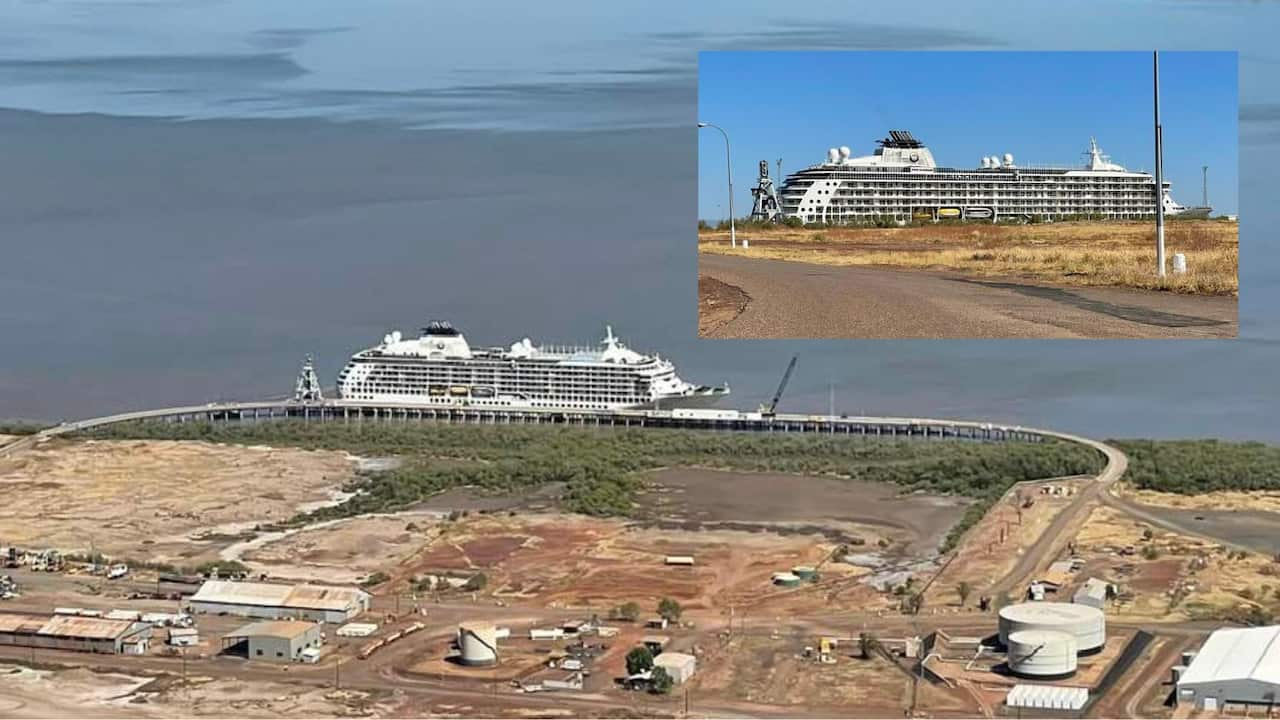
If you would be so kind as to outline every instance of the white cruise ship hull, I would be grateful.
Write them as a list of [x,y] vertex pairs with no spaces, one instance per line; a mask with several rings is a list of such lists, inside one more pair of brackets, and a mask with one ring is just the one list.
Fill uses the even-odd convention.
[[[361,400],[345,399],[354,404],[366,403],[422,407],[491,409],[579,410],[584,408],[578,405],[553,401],[506,397],[430,396],[391,394],[375,394]],[[705,388],[693,393],[659,398],[653,403],[612,403],[594,404],[591,409],[615,410],[641,409],[705,408],[713,406],[729,394],[728,388]]]
[[729,388],[690,383],[678,377],[671,361],[627,349],[609,330],[599,349],[537,346],[525,338],[506,348],[473,349],[456,329],[445,323],[433,323],[417,338],[405,339],[397,332],[387,335],[380,345],[356,353],[338,376],[337,393],[340,400],[409,406],[493,409],[574,410],[615,410],[633,408],[707,407],[729,394]]

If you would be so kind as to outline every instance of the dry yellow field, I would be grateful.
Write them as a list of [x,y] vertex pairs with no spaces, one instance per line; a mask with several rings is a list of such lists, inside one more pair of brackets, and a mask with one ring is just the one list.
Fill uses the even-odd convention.
[[[1132,621],[1178,622],[1193,619],[1225,619],[1252,606],[1274,615],[1280,611],[1280,562],[1265,554],[1234,551],[1214,542],[1150,527],[1141,521],[1108,507],[1095,508],[1076,538],[1076,554],[1087,562],[1079,577],[1096,576],[1117,583],[1123,599],[1107,611],[1109,615]],[[1151,532],[1149,540],[1143,536],[1147,529]]]
[[200,442],[148,441],[75,441],[55,440],[0,462],[0,494],[8,500],[0,511],[0,537],[21,547],[48,547],[85,552],[91,547],[110,556],[186,562],[215,549],[219,542],[191,544],[193,535],[233,535],[260,523],[285,521],[306,504],[323,502],[354,475],[354,461],[341,452],[279,448],[226,446]]
[[1189,495],[1143,490],[1126,487],[1123,491],[1125,497],[1135,502],[1147,505],[1184,509],[1213,510],[1253,510],[1280,513],[1280,491],[1260,491],[1254,492],[1232,491],[1221,491]]
[[730,249],[727,231],[699,231],[699,252],[836,265],[860,265],[957,272],[978,276],[1018,277],[1073,285],[1114,286],[1210,295],[1238,295],[1238,223],[1212,220],[1180,220],[1166,224],[1166,250],[1170,259],[1175,252],[1186,255],[1188,271],[1180,275],[1169,274],[1162,280],[1154,276],[1154,227],[1149,222],[1068,222],[1027,225],[962,224],[895,228],[868,228],[807,229],[783,227],[739,232],[740,238],[750,239],[750,249]]

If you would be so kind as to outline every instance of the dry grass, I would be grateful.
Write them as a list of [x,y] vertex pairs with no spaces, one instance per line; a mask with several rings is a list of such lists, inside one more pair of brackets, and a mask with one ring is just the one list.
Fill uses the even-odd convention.
[[1125,287],[1209,295],[1238,295],[1238,224],[1212,220],[1181,220],[1166,225],[1166,254],[1182,253],[1187,256],[1188,273],[1159,279],[1154,274],[1154,228],[1148,222],[1060,223],[1041,225],[944,225],[899,228],[771,229],[742,234],[750,240],[749,250],[730,250],[726,231],[700,231],[698,251],[834,265],[860,265],[952,271],[977,276],[1021,277],[1075,285]]

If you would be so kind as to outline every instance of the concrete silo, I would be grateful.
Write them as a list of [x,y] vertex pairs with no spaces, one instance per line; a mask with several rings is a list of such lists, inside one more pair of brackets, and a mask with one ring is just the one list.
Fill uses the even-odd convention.
[[1105,616],[1101,610],[1086,605],[1050,602],[1028,602],[1006,606],[999,611],[998,637],[1002,645],[1009,647],[1009,637],[1012,633],[1029,630],[1062,632],[1072,636],[1076,642],[1078,654],[1083,655],[1100,651],[1105,643]]
[[1064,632],[1039,630],[1023,630],[1010,633],[1007,642],[1007,667],[1016,676],[1038,679],[1058,679],[1072,676],[1077,668],[1077,642],[1074,636]]
[[459,625],[457,641],[460,652],[459,660],[463,665],[476,666],[491,665],[497,662],[497,629],[492,623],[464,623]]

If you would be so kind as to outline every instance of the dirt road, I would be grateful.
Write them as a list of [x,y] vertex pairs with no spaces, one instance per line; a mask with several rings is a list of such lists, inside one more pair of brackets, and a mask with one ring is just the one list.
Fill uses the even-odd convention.
[[740,289],[750,300],[733,319],[710,326],[702,335],[711,338],[1218,338],[1238,335],[1237,299],[1233,297],[1211,297],[1111,288],[1061,288],[1029,281],[963,277],[959,275],[862,267],[842,267],[705,254],[699,256],[699,274]]

